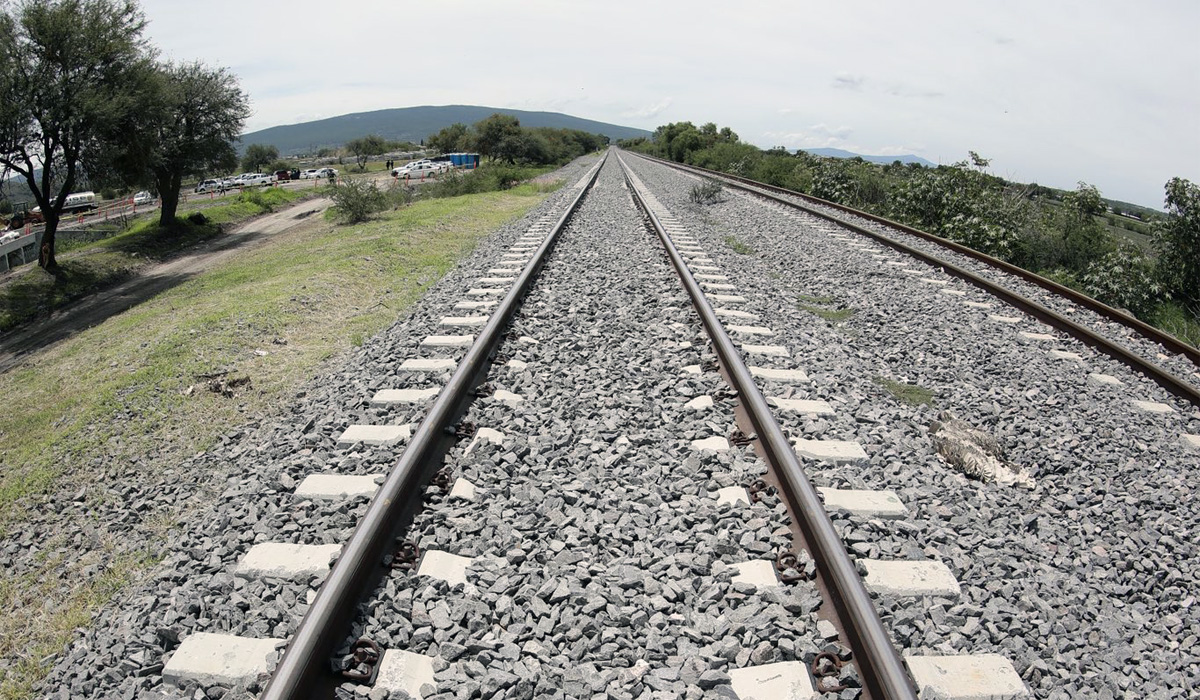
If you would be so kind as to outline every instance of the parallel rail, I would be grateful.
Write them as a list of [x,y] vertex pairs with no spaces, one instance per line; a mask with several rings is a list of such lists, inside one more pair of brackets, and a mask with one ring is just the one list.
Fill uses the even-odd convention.
[[1125,325],[1200,365],[1200,351],[1126,314],[1051,281],[982,253],[889,220],[799,193],[707,169],[675,163],[639,154],[635,155],[679,170],[702,174],[763,198],[821,218],[889,246],[907,255],[920,259],[970,283],[1142,373],[1176,396],[1200,407],[1200,389],[1119,343],[1043,305],[975,272],[893,238],[820,210],[799,203],[788,198],[800,198],[866,218],[933,242],[1017,275]]
[[654,228],[692,302],[713,345],[721,365],[753,427],[757,447],[782,485],[781,491],[797,521],[831,602],[846,635],[865,688],[873,700],[916,700],[917,695],[885,628],[855,567],[825,510],[822,500],[801,466],[799,460],[734,344],[660,221],[641,196],[624,162],[618,157],[626,173],[628,189]]
[[521,301],[534,282],[557,238],[595,181],[605,161],[605,156],[562,214],[491,317],[434,402],[398,462],[389,473],[301,621],[276,670],[261,696],[262,700],[303,700],[314,697],[313,689],[328,682],[329,657],[346,638],[358,604],[383,571],[381,561],[420,500],[422,488],[439,465],[442,456],[453,441],[453,429],[472,398],[472,392],[484,378],[498,346]]

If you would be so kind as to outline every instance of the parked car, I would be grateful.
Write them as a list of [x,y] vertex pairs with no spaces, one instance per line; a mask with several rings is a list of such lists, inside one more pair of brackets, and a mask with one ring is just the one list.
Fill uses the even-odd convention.
[[224,181],[212,179],[208,179],[199,183],[194,190],[195,193],[204,193],[218,191],[223,191],[229,187]]
[[132,201],[135,206],[146,205],[153,203],[155,201],[155,197],[148,191],[140,191],[133,196]]
[[300,179],[311,179],[315,178],[317,173],[319,169],[308,169],[303,171],[300,176]]
[[241,184],[242,187],[269,186],[274,181],[273,176],[261,173],[244,174]]
[[287,181],[291,179],[291,171],[287,170],[279,170],[274,173],[276,181]]
[[317,170],[313,177],[319,179],[334,177],[338,176],[338,171],[333,168],[325,167]]
[[418,161],[393,169],[392,176],[397,178],[420,179],[426,177],[430,177],[438,173],[442,172],[442,168],[435,163]]

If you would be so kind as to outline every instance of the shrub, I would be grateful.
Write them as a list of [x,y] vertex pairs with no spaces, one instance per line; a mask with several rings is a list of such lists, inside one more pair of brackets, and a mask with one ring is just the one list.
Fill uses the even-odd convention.
[[1139,316],[1143,316],[1152,311],[1165,290],[1156,277],[1153,263],[1134,245],[1122,242],[1117,248],[1091,263],[1082,277],[1082,283],[1086,291],[1097,299],[1111,306],[1126,309]]
[[345,223],[356,223],[364,221],[372,214],[383,210],[388,207],[389,201],[387,195],[377,187],[375,183],[360,179],[347,179],[344,183],[333,186],[332,198],[336,208],[338,218]]
[[723,186],[715,180],[705,179],[703,182],[693,186],[689,193],[689,200],[694,203],[700,205],[711,205],[722,201]]

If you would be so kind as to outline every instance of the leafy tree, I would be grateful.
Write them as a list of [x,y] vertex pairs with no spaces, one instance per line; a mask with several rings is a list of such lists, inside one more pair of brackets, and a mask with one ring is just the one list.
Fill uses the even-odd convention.
[[386,142],[381,136],[375,135],[369,135],[349,141],[346,145],[346,149],[354,156],[360,170],[365,170],[366,164],[370,156],[381,154],[386,150]]
[[1168,217],[1156,227],[1155,239],[1159,252],[1159,270],[1170,291],[1180,301],[1189,306],[1192,314],[1200,319],[1200,187],[1183,178],[1174,177],[1165,186]]
[[67,196],[78,186],[86,173],[96,174],[111,157],[112,143],[104,139],[137,108],[138,94],[153,61],[141,35],[146,23],[134,0],[26,0],[17,5],[0,5],[0,171],[17,173],[25,180],[46,221],[38,264],[48,271],[56,272],[55,237]]
[[1064,264],[1070,269],[1081,272],[1087,269],[1090,264],[1113,252],[1115,244],[1110,235],[1105,232],[1097,217],[1105,212],[1106,208],[1098,188],[1080,181],[1076,190],[1063,194],[1061,212],[1058,225],[1060,235],[1065,245],[1065,255]]
[[427,139],[427,144],[432,148],[442,153],[448,153],[465,151],[471,148],[471,139],[468,126],[462,123],[456,123],[442,129]]
[[279,151],[275,146],[259,144],[250,144],[242,158],[241,163],[242,170],[245,172],[257,172],[265,165],[279,158]]
[[481,156],[493,159],[498,159],[497,152],[500,147],[501,142],[508,138],[510,139],[506,153],[510,155],[513,151],[511,139],[519,135],[521,131],[519,121],[516,117],[499,113],[496,113],[478,122],[474,126],[476,147]]
[[128,180],[149,179],[161,197],[160,226],[167,228],[175,225],[183,178],[233,169],[238,163],[234,144],[250,111],[247,96],[239,87],[235,76],[223,68],[209,68],[198,62],[180,64],[163,64],[157,68],[155,89],[147,96],[146,104],[137,112],[124,140],[127,144],[124,168]]

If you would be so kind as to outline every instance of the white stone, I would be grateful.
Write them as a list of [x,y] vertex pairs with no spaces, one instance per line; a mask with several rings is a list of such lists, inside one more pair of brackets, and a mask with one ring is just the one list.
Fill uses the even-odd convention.
[[791,411],[799,413],[814,414],[824,415],[825,414],[833,414],[834,410],[830,404],[823,400],[815,400],[787,399],[775,397],[768,397],[768,403],[782,410]]
[[425,697],[419,690],[424,685],[436,686],[434,667],[435,658],[398,649],[386,649],[380,662],[374,688],[380,688],[394,694],[403,691],[410,697],[419,700]]
[[1018,323],[1022,320],[1020,317],[1016,317],[993,314],[989,315],[989,319],[1002,323],[1013,324]]
[[379,406],[391,404],[420,403],[436,396],[440,392],[440,388],[426,388],[424,389],[386,389],[378,391],[371,399],[372,405]]
[[1049,354],[1051,358],[1056,359],[1080,361],[1082,359],[1080,354],[1071,352],[1055,350],[1050,350]]
[[470,501],[474,501],[476,497],[476,488],[473,483],[459,476],[454,483],[449,494],[450,498],[458,498]]
[[729,444],[726,438],[718,436],[711,437],[692,441],[691,445],[694,450],[702,450],[727,451],[729,448]]
[[403,440],[407,440],[411,435],[411,426],[406,425],[352,425],[347,427],[337,439],[338,446],[347,446],[359,443],[371,445],[380,445],[389,444]]
[[524,401],[524,398],[520,395],[507,391],[497,389],[491,398],[498,401],[506,404],[510,406],[514,406]]
[[699,283],[704,289],[711,290],[729,290],[731,291],[736,289],[735,285],[720,283],[702,281]]
[[360,496],[373,496],[379,487],[376,481],[381,475],[313,474],[309,474],[299,485],[294,492],[295,497],[314,499],[325,499],[346,498]]
[[767,380],[789,382],[803,382],[809,379],[804,371],[796,369],[779,369],[750,366],[749,369],[753,377]]
[[165,684],[179,686],[190,680],[202,686],[221,684],[233,685],[255,680],[259,674],[268,672],[267,659],[284,640],[271,638],[259,639],[231,635],[195,632],[184,639],[163,668],[162,677]]
[[399,368],[400,371],[417,372],[443,371],[452,370],[457,367],[457,360],[446,358],[412,358],[402,362]]
[[758,315],[744,311],[720,308],[715,308],[714,311],[717,316],[722,317],[743,319],[752,321],[760,319]]
[[423,575],[446,581],[452,585],[467,583],[466,572],[473,561],[472,558],[460,556],[434,549],[428,549],[423,552],[418,569],[417,575]]
[[997,654],[974,654],[957,656],[927,656],[905,655],[905,661],[922,696],[948,700],[1014,700],[1031,697],[1031,693],[1025,685],[1009,660]]
[[895,560],[890,561],[866,559],[862,561],[867,571],[864,582],[868,589],[883,594],[902,596],[927,596],[956,597],[960,595],[960,587],[953,574],[945,564],[939,561],[917,561]]
[[945,280],[941,280],[929,278],[921,278],[921,281],[931,284],[938,285],[947,285],[949,282]]
[[514,261],[524,261],[529,257],[527,253],[506,253],[501,256]]
[[966,292],[961,290],[947,289],[941,289],[940,293],[950,296],[965,296]]
[[476,280],[480,284],[504,284],[513,282],[515,278],[513,277],[483,277]]
[[1132,404],[1141,411],[1146,413],[1163,414],[1174,413],[1175,411],[1170,405],[1158,402],[1137,400],[1132,400]]
[[745,297],[738,295],[707,294],[707,297],[714,301],[729,303],[738,303],[745,302]]
[[293,580],[298,580],[328,572],[332,558],[342,548],[339,544],[321,545],[312,545],[266,542],[254,545],[240,561],[235,570],[235,574],[248,578],[279,578]]
[[713,400],[710,396],[704,395],[695,398],[685,404],[686,408],[693,410],[700,410],[712,407],[714,404]]
[[507,367],[519,370],[523,370],[527,368],[528,363],[524,361],[514,359],[510,359],[506,364]]
[[969,301],[965,301],[963,305],[973,308],[985,309],[992,308],[993,305],[989,303]]
[[487,323],[490,317],[486,316],[468,316],[464,317],[441,317],[440,324],[444,326],[481,326]]
[[729,279],[727,275],[711,274],[696,274],[693,276],[697,279],[717,281],[724,281]]
[[507,292],[507,289],[501,288],[473,288],[468,290],[467,294],[470,296],[478,296],[501,295]]
[[503,442],[506,436],[502,433],[494,429],[488,428],[479,428],[476,433],[472,441],[464,452],[469,452],[481,441],[500,446]]
[[1023,332],[1019,332],[1018,335],[1022,338],[1027,340],[1046,341],[1054,340],[1055,339],[1053,335],[1041,333]]
[[710,272],[719,272],[720,268],[716,266],[699,265],[695,265],[690,268],[697,271]]
[[760,587],[778,586],[779,582],[772,562],[764,560],[753,560],[730,565],[739,572],[731,579],[735,583],[748,583]]
[[905,268],[901,272],[912,275],[920,275],[925,274],[923,270]]
[[817,487],[823,496],[826,508],[830,510],[843,510],[857,515],[890,519],[905,517],[909,511],[894,492],[886,491],[840,489]]
[[774,335],[774,331],[770,328],[759,326],[730,325],[726,328],[731,332],[747,335]]
[[683,370],[685,373],[692,374],[701,374],[701,365],[690,365],[684,367]]
[[423,347],[470,347],[475,340],[475,336],[471,335],[459,336],[437,335],[431,335],[425,337],[420,344]]
[[760,345],[746,344],[741,346],[742,350],[748,353],[769,356],[789,357],[790,354],[786,346],[772,345]]
[[800,438],[793,440],[796,453],[803,457],[831,462],[838,464],[848,463],[858,460],[867,460],[868,456],[860,445],[853,441],[825,440],[811,440]]
[[518,341],[524,344],[536,345],[540,343],[538,340],[530,336],[519,336]]
[[1088,382],[1095,385],[1122,386],[1123,384],[1120,380],[1113,376],[1099,373],[1089,373],[1088,378]]
[[749,505],[750,499],[748,492],[744,487],[738,486],[731,486],[718,489],[715,496],[719,504],[731,503],[736,505],[739,501]]
[[[490,274],[501,275],[511,275],[514,271],[514,269],[509,267],[502,268],[491,268],[486,271]],[[516,279],[514,278],[508,278],[511,279]]]
[[1186,447],[1193,449],[1200,449],[1200,435],[1194,434],[1185,434],[1187,433],[1181,435],[1181,441],[1184,445]]
[[785,661],[765,665],[742,668],[731,668],[728,672],[731,679],[731,688],[740,700],[811,700],[818,697],[806,665],[799,661]]
[[470,310],[488,308],[498,305],[498,301],[494,300],[488,300],[484,301],[461,301],[455,304],[454,309],[457,310]]

